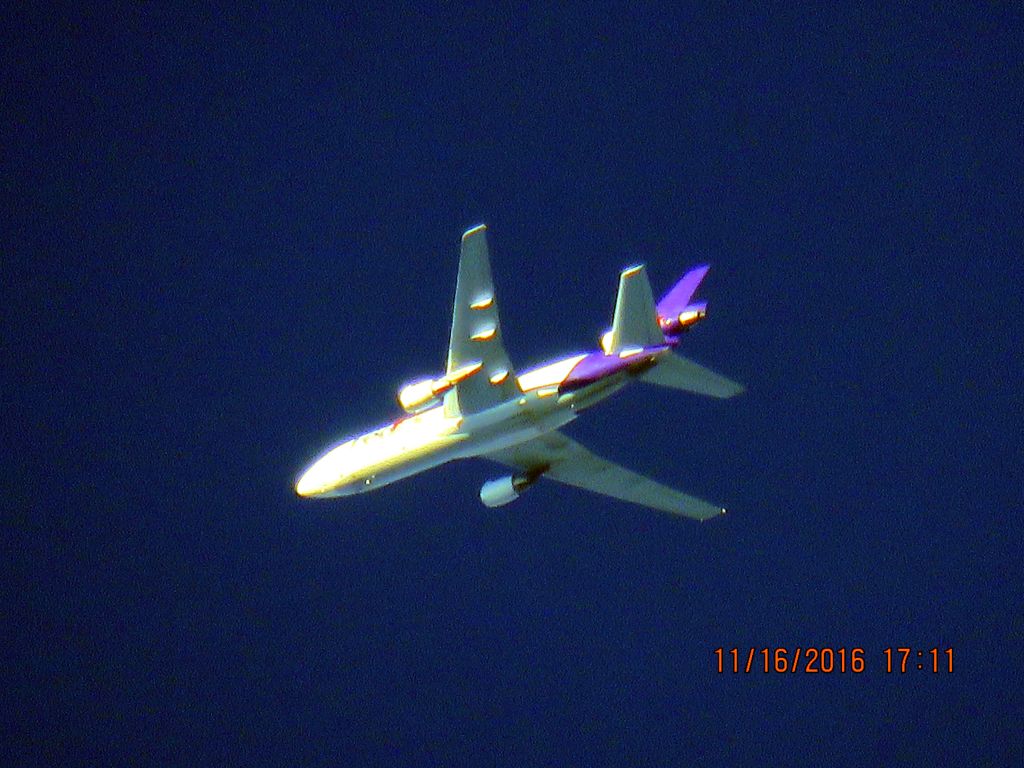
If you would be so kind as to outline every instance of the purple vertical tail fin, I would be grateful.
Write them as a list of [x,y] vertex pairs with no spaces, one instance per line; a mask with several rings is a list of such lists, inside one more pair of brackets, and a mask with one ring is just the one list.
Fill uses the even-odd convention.
[[657,305],[657,312],[659,316],[664,318],[677,316],[687,309],[694,294],[710,268],[710,265],[701,265],[688,271],[661,299]]
[[679,340],[681,334],[686,331],[694,324],[706,316],[707,302],[691,303],[694,294],[710,268],[708,265],[701,265],[689,271],[665,294],[657,305],[658,322],[667,342],[674,344]]

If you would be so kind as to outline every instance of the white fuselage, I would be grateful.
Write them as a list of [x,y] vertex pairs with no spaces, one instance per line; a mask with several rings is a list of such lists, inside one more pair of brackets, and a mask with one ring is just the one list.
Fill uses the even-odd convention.
[[558,384],[582,357],[576,355],[525,373],[517,377],[522,395],[486,410],[471,414],[459,414],[442,404],[416,414],[400,418],[392,423],[336,445],[303,472],[295,486],[296,492],[304,497],[334,497],[354,494],[374,489],[456,459],[482,455],[533,439],[575,419],[578,412],[604,399],[620,389],[630,380],[629,372],[620,372],[568,393],[559,393]]

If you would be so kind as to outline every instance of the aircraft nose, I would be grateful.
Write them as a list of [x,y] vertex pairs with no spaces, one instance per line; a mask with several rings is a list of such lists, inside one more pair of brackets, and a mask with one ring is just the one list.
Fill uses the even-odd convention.
[[297,495],[301,497],[320,497],[328,495],[335,495],[338,486],[342,484],[346,477],[345,467],[343,462],[346,443],[333,449],[306,468],[296,482],[294,488]]
[[312,468],[303,473],[295,485],[295,491],[298,496],[303,497],[308,497],[313,496],[316,492],[320,490],[318,481]]

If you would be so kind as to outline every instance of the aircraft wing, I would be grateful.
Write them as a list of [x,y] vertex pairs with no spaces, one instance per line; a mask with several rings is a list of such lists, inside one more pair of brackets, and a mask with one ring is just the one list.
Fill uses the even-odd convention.
[[488,459],[527,472],[543,471],[543,476],[558,482],[625,501],[702,521],[723,514],[725,510],[710,503],[663,485],[600,457],[561,433],[553,431],[519,445],[484,455]]
[[462,237],[460,258],[446,370],[449,374],[461,368],[480,362],[483,369],[458,383],[446,399],[446,405],[451,405],[454,398],[459,413],[470,413],[486,409],[518,395],[519,391],[509,358],[503,346],[497,306],[490,266],[485,225],[480,225],[465,232]]

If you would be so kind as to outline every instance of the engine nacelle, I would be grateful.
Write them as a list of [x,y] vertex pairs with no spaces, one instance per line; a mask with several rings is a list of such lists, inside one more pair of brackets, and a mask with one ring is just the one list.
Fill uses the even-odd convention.
[[439,404],[441,396],[457,384],[482,369],[482,362],[476,362],[458,369],[438,379],[425,379],[417,381],[403,387],[398,394],[398,402],[407,413],[417,413]]
[[407,385],[400,390],[398,396],[398,402],[407,413],[417,413],[438,404],[440,400],[440,396],[448,387],[436,389],[434,379],[425,379]]
[[537,478],[539,474],[533,475],[519,474],[491,480],[484,483],[480,491],[480,499],[485,506],[493,508],[507,504],[518,498]]
[[695,324],[705,318],[707,310],[707,302],[700,302],[686,307],[677,315],[658,318],[659,325],[666,336],[676,336],[688,330]]

